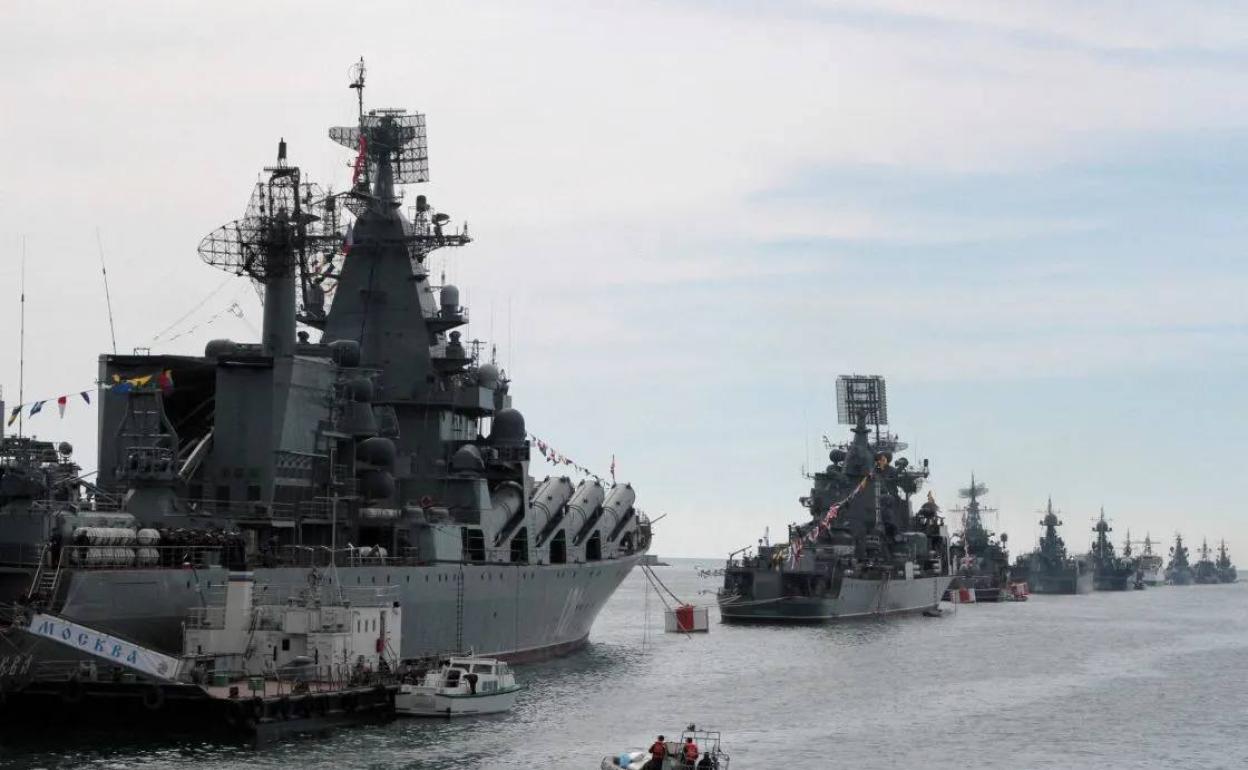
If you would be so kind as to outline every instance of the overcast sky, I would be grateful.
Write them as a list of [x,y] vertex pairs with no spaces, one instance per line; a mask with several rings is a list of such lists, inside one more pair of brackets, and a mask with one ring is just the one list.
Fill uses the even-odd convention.
[[[427,112],[433,204],[470,224],[477,243],[433,262],[459,285],[474,320],[468,336],[494,339],[529,429],[581,464],[605,473],[612,456],[659,524],[658,553],[716,557],[804,517],[802,468],[825,462],[820,435],[847,436],[835,423],[835,375],[854,371],[888,377],[892,425],[931,466],[935,498],[948,508],[975,471],[1016,547],[1032,545],[1046,496],[1065,512],[1067,542],[1082,551],[1100,505],[1122,536],[1224,538],[1248,560],[1248,536],[1235,469],[1246,460],[1244,212],[1248,202],[1248,8],[1238,3],[884,1],[880,2],[374,3],[2,3],[6,43],[0,47],[2,302],[8,333],[0,337],[0,377],[10,406],[18,400],[19,261],[27,241],[26,402],[94,388],[97,356],[111,347],[95,232],[108,262],[118,347],[196,354],[214,336],[254,341],[261,311],[250,286],[202,264],[194,251],[203,234],[241,214],[256,174],[286,137],[291,160],[324,185],[347,186],[350,156],[324,133],[354,117],[347,68],[362,55],[369,65],[368,103]],[[74,442],[81,463],[94,468],[95,410],[73,400],[63,420],[52,406],[25,424],[29,433]]]

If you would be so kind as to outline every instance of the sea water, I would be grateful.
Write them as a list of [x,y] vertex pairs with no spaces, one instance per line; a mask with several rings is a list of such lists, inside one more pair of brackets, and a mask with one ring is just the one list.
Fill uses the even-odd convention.
[[[603,611],[584,650],[548,663],[518,667],[518,676],[528,688],[511,714],[464,720],[402,720],[380,726],[349,729],[257,750],[205,742],[101,740],[99,736],[0,745],[0,767],[209,768],[228,770],[351,768],[540,768],[596,770],[602,757],[651,743],[659,732],[674,738],[688,724],[721,731],[732,770],[828,768],[1021,769],[1228,768],[1248,766],[1248,585],[1190,586],[1076,596],[1035,596],[1025,603],[963,605],[939,618],[916,616],[811,627],[723,626],[713,609],[709,634],[664,634],[661,600],[640,571],[633,571]],[[698,570],[721,566],[713,560],[677,560],[654,572],[680,599],[712,605],[719,578],[699,576]]]

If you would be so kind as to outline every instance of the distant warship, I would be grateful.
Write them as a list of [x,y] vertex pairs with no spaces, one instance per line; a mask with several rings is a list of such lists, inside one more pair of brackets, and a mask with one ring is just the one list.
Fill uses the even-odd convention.
[[[516,660],[558,655],[583,645],[598,612],[650,545],[650,527],[629,485],[553,476],[537,482],[529,474],[530,445],[523,416],[512,405],[509,378],[457,331],[469,321],[455,286],[435,285],[425,260],[433,250],[467,245],[472,239],[421,194],[405,201],[401,186],[429,181],[425,115],[397,109],[365,110],[363,62],[353,72],[359,108],[357,125],[330,129],[328,136],[353,154],[351,189],[334,195],[307,181],[287,159],[285,141],[256,186],[244,217],[209,234],[198,248],[203,261],[253,282],[264,295],[263,331],[259,343],[213,340],[200,356],[136,353],[99,356],[99,489],[85,491],[64,451],[37,442],[5,440],[0,533],[0,602],[20,601],[158,650],[178,651],[188,610],[206,605],[234,569],[253,570],[257,591],[285,592],[329,576],[345,597],[384,595],[403,604],[402,658],[464,650]],[[38,661],[48,654],[46,646],[25,650]]]
[[1137,569],[1132,561],[1117,556],[1109,536],[1112,529],[1106,520],[1103,507],[1100,513],[1100,517],[1093,528],[1096,538],[1093,544],[1091,554],[1094,573],[1094,589],[1100,591],[1112,591],[1127,590],[1134,586]]
[[775,545],[760,541],[756,555],[729,558],[718,600],[724,622],[824,622],[867,616],[931,610],[937,606],[952,577],[948,557],[948,533],[934,501],[930,498],[914,513],[909,500],[929,474],[926,460],[919,469],[895,455],[906,446],[880,428],[887,423],[884,379],[879,377],[852,376],[838,378],[838,414],[841,424],[853,424],[851,443],[834,446],[828,441],[830,465],[814,475],[811,493],[799,501],[810,518],[789,528],[789,542]]
[[1041,594],[1079,594],[1091,592],[1094,588],[1094,572],[1092,563],[1083,556],[1069,556],[1062,538],[1057,535],[1057,528],[1063,524],[1053,509],[1051,497],[1049,498],[1044,518],[1039,523],[1045,530],[1038,549],[1019,558],[1014,570],[1015,579],[1025,575],[1031,592]]
[[1176,534],[1175,544],[1170,550],[1171,559],[1165,570],[1166,582],[1172,585],[1190,585],[1193,581],[1193,573],[1188,561],[1188,549],[1184,546],[1181,534]]
[[1163,557],[1153,552],[1151,537],[1148,533],[1142,542],[1143,549],[1137,559],[1138,566],[1144,583],[1149,586],[1163,585],[1165,581],[1164,562]]
[[1202,540],[1202,544],[1199,550],[1200,558],[1192,567],[1193,581],[1197,584],[1215,584],[1221,582],[1219,576],[1217,567],[1211,557],[1211,550],[1208,546],[1207,540]]
[[958,570],[951,586],[951,590],[966,588],[974,591],[974,601],[979,602],[992,602],[1004,600],[1009,589],[1010,573],[1009,557],[1006,549],[1007,535],[1002,533],[998,539],[983,525],[983,515],[996,510],[980,507],[979,498],[988,491],[985,485],[977,482],[972,473],[970,486],[959,491],[960,496],[968,501],[964,508],[956,508],[951,511],[962,516],[962,532],[951,548],[951,556]]
[[1216,564],[1219,580],[1223,583],[1233,583],[1237,581],[1237,572],[1235,567],[1231,562],[1225,540],[1220,543]]
[[1132,579],[1132,587],[1136,590],[1144,590],[1149,584],[1145,581],[1142,556],[1138,557],[1134,554],[1133,542],[1131,539],[1130,531],[1128,529],[1121,553],[1122,560],[1132,565],[1134,572]]
[[[4,427],[0,424],[0,525],[6,529],[0,541],[0,565],[36,561],[46,536],[43,519],[47,510],[59,506],[75,504],[82,498],[83,487],[95,488],[80,477],[81,468],[72,460],[73,448],[68,442],[53,443],[26,436],[4,435]],[[0,399],[0,413],[4,413],[5,403]],[[25,580],[29,573],[20,572]],[[0,566],[0,574],[6,571]]]

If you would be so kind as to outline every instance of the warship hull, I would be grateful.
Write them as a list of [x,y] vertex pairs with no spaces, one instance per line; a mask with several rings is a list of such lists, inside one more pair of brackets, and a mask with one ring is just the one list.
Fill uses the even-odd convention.
[[1128,573],[1126,574],[1120,574],[1096,575],[1094,579],[1094,589],[1097,591],[1126,591],[1132,589],[1135,581],[1133,579],[1135,573]]
[[[339,567],[336,571],[344,596],[392,597],[403,605],[402,658],[467,650],[516,662],[540,660],[569,652],[584,644],[597,614],[644,553],[637,553],[627,557],[590,563],[545,565],[467,564]],[[229,575],[223,567],[195,569],[72,570],[64,575],[58,616],[167,652],[181,654],[183,625],[191,610],[214,603]],[[255,568],[257,596],[267,589],[284,594],[308,584],[313,572],[305,567]],[[10,604],[28,590],[30,577],[10,573],[0,585],[0,600]],[[76,654],[67,648],[50,649],[29,637],[24,642],[35,659],[65,660]]]
[[1166,584],[1173,585],[1183,586],[1193,584],[1193,576],[1190,570],[1168,570],[1166,574]]
[[989,603],[1005,601],[1008,597],[1008,591],[1005,584],[997,576],[989,575],[967,575],[963,574],[955,577],[943,597],[946,601],[952,601],[954,592],[964,589],[973,592],[973,600],[977,603],[985,602]]
[[1090,593],[1095,589],[1093,573],[1089,572],[1078,573],[1071,570],[1054,573],[1034,572],[1029,576],[1028,585],[1030,592],[1034,594],[1062,594],[1069,595]]
[[1165,582],[1164,570],[1160,567],[1154,568],[1144,568],[1142,571],[1142,578],[1145,585],[1154,586],[1163,585]]
[[920,612],[936,608],[951,579],[950,575],[881,581],[871,579],[845,578],[837,596],[760,596],[732,601],[720,600],[721,617],[724,622],[761,623],[824,623],[878,616]]

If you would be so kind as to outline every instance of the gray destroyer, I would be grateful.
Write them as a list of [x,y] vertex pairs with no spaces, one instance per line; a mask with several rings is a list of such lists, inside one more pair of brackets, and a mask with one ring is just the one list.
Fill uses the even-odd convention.
[[[347,192],[327,194],[287,161],[285,143],[256,186],[244,217],[207,235],[199,249],[203,261],[255,283],[264,296],[263,334],[259,343],[214,340],[201,355],[107,354],[99,357],[99,474],[96,486],[29,484],[7,494],[0,524],[0,601],[25,603],[159,650],[177,651],[187,612],[216,602],[231,570],[254,570],[257,593],[288,593],[317,580],[331,580],[345,598],[389,596],[403,607],[402,658],[469,649],[514,660],[546,657],[575,649],[585,641],[598,612],[650,545],[650,528],[630,485],[554,476],[538,481],[529,476],[530,445],[523,416],[512,405],[508,377],[457,330],[469,321],[454,285],[435,286],[425,260],[433,250],[465,246],[472,238],[421,195],[404,200],[403,186],[429,180],[425,115],[390,109],[365,111],[363,62],[353,72],[360,107],[357,125],[330,129],[329,137],[352,152],[353,179]],[[44,446],[42,478],[73,477],[67,458]],[[28,644],[19,652],[39,661],[62,652]]]
[[1069,556],[1064,541],[1057,533],[1057,528],[1063,524],[1054,510],[1049,497],[1044,517],[1039,523],[1046,530],[1036,550],[1019,557],[1013,571],[1014,577],[1025,576],[1032,594],[1084,594],[1094,591],[1095,570],[1091,560],[1082,556]]
[[952,512],[962,514],[962,532],[959,540],[955,541],[950,553],[958,570],[950,590],[964,589],[974,592],[973,600],[977,602],[995,602],[1010,599],[1010,567],[1007,547],[1008,537],[1004,532],[997,538],[983,523],[983,514],[996,513],[995,509],[982,507],[978,499],[988,491],[986,485],[977,482],[973,473],[970,486],[959,491],[960,496],[967,500],[965,507]]
[[948,531],[931,497],[914,513],[910,501],[928,474],[927,462],[916,468],[894,454],[906,446],[880,428],[887,422],[884,382],[880,377],[843,376],[838,379],[838,410],[841,422],[854,425],[850,443],[831,448],[827,469],[814,475],[811,493],[799,501],[809,514],[808,521],[790,526],[788,543],[777,545],[760,542],[755,556],[729,557],[717,600],[724,622],[820,622],[936,609],[951,579]]

